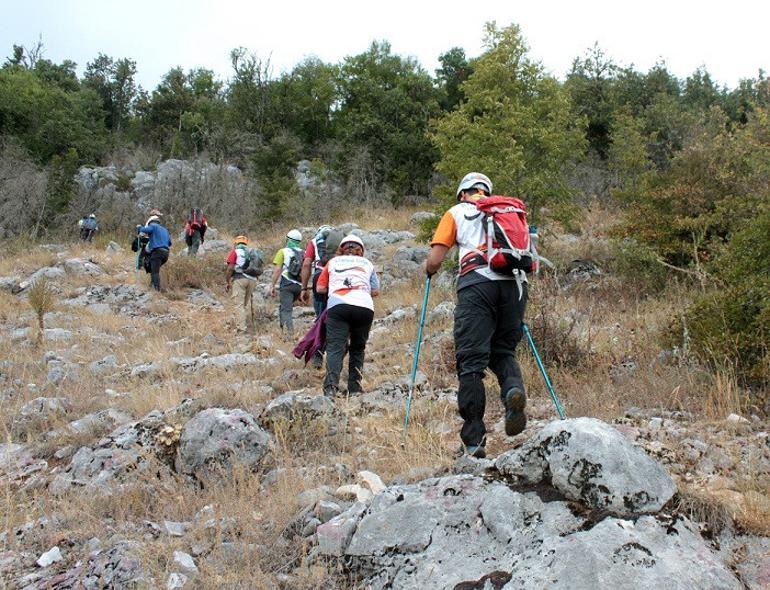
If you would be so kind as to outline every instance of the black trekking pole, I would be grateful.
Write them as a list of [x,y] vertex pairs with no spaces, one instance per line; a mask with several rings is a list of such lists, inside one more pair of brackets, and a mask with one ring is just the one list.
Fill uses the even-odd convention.
[[541,373],[554,403],[560,418],[563,420],[565,419],[565,414],[560,403],[555,391],[547,374],[544,365],[536,348],[530,331],[526,323],[522,322],[522,327],[524,332],[527,337],[529,344]]
[[403,435],[405,441],[408,426],[415,382],[422,339],[423,330],[430,287],[431,278],[429,275],[426,280],[422,308],[420,316],[417,340],[415,348],[410,385],[407,400]]

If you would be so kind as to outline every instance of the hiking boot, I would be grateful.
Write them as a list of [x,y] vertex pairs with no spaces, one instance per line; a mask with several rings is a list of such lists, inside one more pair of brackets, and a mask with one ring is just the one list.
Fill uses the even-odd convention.
[[461,444],[455,455],[456,458],[460,458],[464,456],[469,456],[475,458],[482,459],[486,458],[486,451],[484,445],[468,446],[467,447],[463,444]]
[[505,431],[508,436],[513,436],[519,434],[525,429],[527,420],[525,412],[526,398],[524,391],[517,387],[513,387],[507,391],[504,397],[504,403],[506,411],[505,416]]

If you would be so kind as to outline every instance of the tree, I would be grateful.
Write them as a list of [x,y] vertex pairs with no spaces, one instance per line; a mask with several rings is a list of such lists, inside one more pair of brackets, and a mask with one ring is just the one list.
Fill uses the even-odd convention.
[[228,89],[228,99],[233,126],[246,132],[260,136],[264,135],[270,98],[271,67],[269,59],[264,60],[242,47],[231,51],[231,61],[234,73]]
[[84,76],[84,84],[94,89],[102,99],[103,108],[106,113],[106,126],[113,131],[121,131],[129,118],[133,104],[137,96],[137,90],[134,78],[136,71],[136,64],[133,60],[121,59],[115,61],[110,57],[100,53],[95,60],[87,64]]
[[700,67],[690,76],[685,80],[682,100],[685,107],[695,111],[707,111],[710,107],[721,103],[722,93],[721,89],[713,82],[709,74],[704,67]]
[[574,105],[575,113],[587,121],[586,135],[590,146],[603,161],[607,158],[610,145],[610,130],[614,113],[617,107],[615,100],[614,87],[618,68],[604,53],[598,46],[594,45],[584,58],[575,59],[565,84]]
[[440,55],[439,60],[441,67],[435,70],[435,77],[437,85],[442,93],[440,104],[443,110],[451,112],[464,98],[461,86],[473,72],[473,65],[469,63],[462,48],[455,47]]
[[217,129],[224,124],[226,110],[222,92],[222,84],[215,79],[212,71],[204,69],[193,69],[186,74],[179,68],[173,68],[165,76],[151,96],[141,95],[137,101],[136,108],[141,117],[143,130],[167,151],[168,155],[174,157],[183,157],[196,154],[213,144]]
[[398,199],[405,194],[427,194],[435,152],[427,136],[428,125],[431,118],[439,113],[438,94],[429,76],[415,61],[392,54],[388,42],[373,42],[368,51],[356,56],[346,57],[341,68],[340,92],[341,102],[337,116],[337,137],[344,147],[342,157],[346,158],[362,150],[368,151],[372,158],[373,171],[377,184],[389,185]]
[[269,128],[278,130],[282,128],[296,136],[308,147],[321,145],[334,137],[334,110],[339,98],[338,84],[339,68],[325,63],[311,56],[299,64],[289,73],[284,75],[273,84],[272,100],[268,110]]
[[[80,162],[95,162],[103,152],[105,139],[104,117],[99,98],[92,90],[78,87],[70,91],[70,84],[62,84],[53,77],[40,75],[37,71],[16,67],[5,67],[0,70],[0,134],[16,137],[39,163],[48,163],[55,155],[64,156],[74,149]],[[53,69],[43,65],[43,71],[48,72],[56,71],[60,74],[71,69],[66,61],[63,66]]]
[[522,195],[536,218],[541,205],[566,204],[572,193],[565,179],[564,169],[585,150],[585,141],[581,132],[585,121],[572,115],[569,96],[555,79],[544,75],[541,65],[527,58],[528,49],[516,24],[499,30],[493,22],[486,26],[485,45],[487,50],[476,60],[474,72],[462,86],[466,99],[458,108],[437,120],[432,138],[442,156],[436,168],[450,182],[439,192],[454,197],[454,183],[469,171],[474,170],[490,175],[497,193]]

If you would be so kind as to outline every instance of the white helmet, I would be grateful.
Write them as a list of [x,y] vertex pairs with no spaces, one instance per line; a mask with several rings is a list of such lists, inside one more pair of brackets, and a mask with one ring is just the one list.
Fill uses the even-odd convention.
[[160,218],[156,215],[151,215],[147,220],[145,224],[145,226],[147,226],[154,222],[156,223],[160,223]]
[[95,219],[96,217],[96,215],[92,213],[88,217],[92,219]]
[[287,233],[286,237],[291,240],[297,241],[301,241],[302,239],[302,235],[300,231],[296,229],[292,229]]
[[364,244],[360,237],[354,234],[349,234],[341,240],[340,245],[340,250],[344,248],[345,244],[350,243],[354,243],[360,246],[363,251],[365,249]]
[[456,198],[459,198],[461,192],[473,188],[478,188],[484,190],[491,195],[492,193],[492,184],[489,178],[483,174],[475,172],[472,172],[465,175],[460,183],[456,192]]

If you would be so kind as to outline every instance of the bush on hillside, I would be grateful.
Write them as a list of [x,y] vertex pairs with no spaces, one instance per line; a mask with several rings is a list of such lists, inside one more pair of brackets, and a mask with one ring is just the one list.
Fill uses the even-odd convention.
[[681,338],[681,334],[688,333],[692,350],[700,357],[717,365],[727,364],[734,368],[737,375],[747,382],[763,384],[770,383],[770,239],[770,206],[759,210],[755,220],[736,233],[724,250],[711,266],[711,270],[719,275],[723,283],[697,299],[687,310],[683,318],[675,323],[671,334]]

